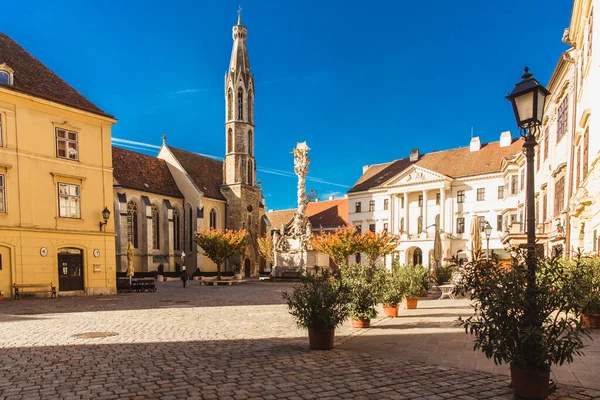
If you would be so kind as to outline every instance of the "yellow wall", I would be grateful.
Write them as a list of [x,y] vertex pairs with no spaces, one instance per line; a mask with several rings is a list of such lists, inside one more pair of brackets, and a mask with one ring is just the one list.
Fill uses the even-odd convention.
[[[58,286],[58,271],[57,250],[63,246],[83,249],[85,293],[92,294],[115,292],[115,248],[113,214],[106,225],[106,232],[100,232],[99,223],[102,219],[101,213],[105,206],[113,210],[111,135],[111,127],[115,120],[0,88],[0,116],[2,120],[2,145],[0,149],[0,172],[6,175],[6,213],[0,213],[0,250],[3,265],[0,274],[0,289],[8,296],[12,282],[20,283],[51,282]],[[81,186],[81,219],[58,218],[57,182],[75,183]],[[79,161],[56,158],[55,127],[62,127],[78,132]],[[44,258],[40,253],[41,248],[46,248],[48,253]],[[94,248],[100,251],[100,257],[93,256]]]

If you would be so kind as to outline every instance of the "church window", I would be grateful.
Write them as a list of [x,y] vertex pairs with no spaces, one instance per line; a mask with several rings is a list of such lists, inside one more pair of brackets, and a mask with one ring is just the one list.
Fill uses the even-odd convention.
[[233,151],[233,133],[231,127],[228,131],[227,140],[227,152],[230,153]]
[[215,209],[211,209],[209,216],[210,229],[211,228],[216,229],[217,227],[217,214]]
[[248,185],[253,185],[253,170],[252,163],[249,159],[248,161],[247,166],[247,181]]
[[154,249],[159,249],[160,247],[160,234],[159,227],[160,229],[159,218],[159,210],[157,206],[153,205],[151,209],[152,223],[153,248]]
[[230,87],[228,91],[227,104],[227,120],[229,121],[233,119],[233,111],[234,107],[233,100],[233,96],[231,88]]
[[238,90],[238,94],[237,115],[237,119],[239,120],[243,120],[243,91],[241,88]]
[[417,231],[419,234],[423,232],[423,217],[421,216],[419,216],[417,220]]
[[134,248],[138,248],[138,212],[136,203],[132,199],[127,206],[127,231],[128,241],[133,244]]
[[248,94],[248,100],[247,98],[248,106],[248,120],[251,124],[253,119],[252,110],[252,91],[250,90]]
[[60,128],[56,128],[56,153],[57,157],[62,158],[73,160],[78,160],[78,137],[77,132],[70,131]]
[[179,209],[174,209],[173,212],[173,236],[174,250],[181,250],[181,217]]
[[253,134],[252,130],[249,130],[248,133],[248,144],[247,142],[248,149],[248,153],[249,155],[253,156]]

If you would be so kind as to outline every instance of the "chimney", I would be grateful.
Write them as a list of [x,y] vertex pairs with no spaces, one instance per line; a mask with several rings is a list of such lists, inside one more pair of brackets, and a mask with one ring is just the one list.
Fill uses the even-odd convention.
[[419,160],[419,155],[420,157],[419,151],[418,149],[414,149],[410,151],[410,160],[411,162],[415,162]]
[[330,201],[335,199],[335,196],[334,195],[330,195],[329,198]]
[[500,147],[507,147],[511,145],[512,141],[512,136],[510,131],[505,131],[501,133],[500,138]]
[[363,168],[363,174],[367,171],[370,166],[368,165],[364,165]]
[[475,137],[471,139],[470,144],[470,151],[472,152],[476,152],[480,150],[481,148],[481,141],[479,137]]

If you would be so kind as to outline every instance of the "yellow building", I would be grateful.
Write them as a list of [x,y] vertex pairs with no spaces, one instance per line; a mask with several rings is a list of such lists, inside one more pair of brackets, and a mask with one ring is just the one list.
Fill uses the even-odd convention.
[[105,113],[71,87],[6,35],[0,34],[0,290],[9,296],[12,284],[52,283],[60,294],[106,294],[115,292],[115,235],[112,215],[103,227],[102,210],[113,208],[112,193],[111,127],[117,120]]

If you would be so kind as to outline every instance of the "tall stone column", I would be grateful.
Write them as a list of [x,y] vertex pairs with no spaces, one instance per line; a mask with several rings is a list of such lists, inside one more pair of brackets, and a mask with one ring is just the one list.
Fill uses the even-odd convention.
[[409,203],[408,192],[404,192],[403,194],[404,202],[404,229],[407,235],[410,233],[409,226],[410,226],[409,221]]
[[440,231],[445,231],[445,210],[446,206],[445,201],[446,200],[445,195],[445,188],[443,187],[441,188],[440,189],[440,225],[441,226],[437,227]]
[[423,204],[422,213],[423,219],[422,217],[423,223],[423,232],[425,232],[427,226],[429,226],[428,222],[427,201],[427,191],[425,190],[424,189],[422,193],[423,197]]
[[388,204],[389,202],[389,233],[395,233],[396,219],[395,215],[396,213],[395,201],[395,197],[393,194],[389,196]]

